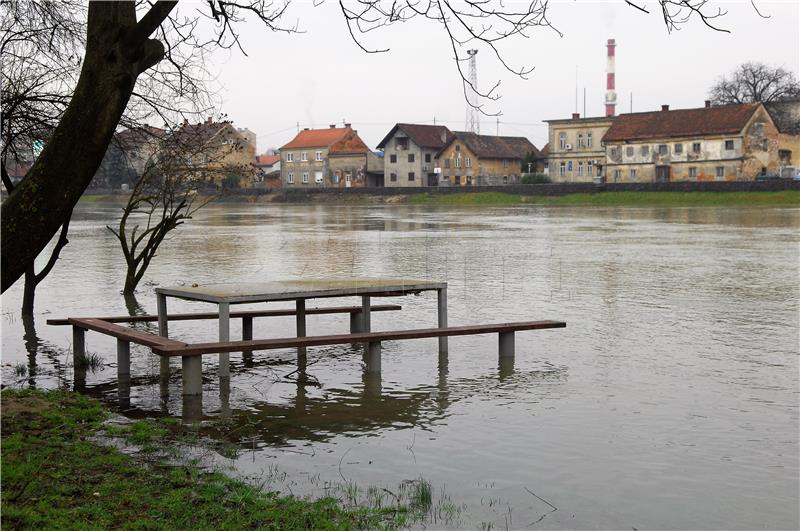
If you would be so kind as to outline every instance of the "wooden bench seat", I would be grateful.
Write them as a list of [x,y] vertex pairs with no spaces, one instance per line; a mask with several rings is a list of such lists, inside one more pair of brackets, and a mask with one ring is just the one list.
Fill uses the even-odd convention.
[[[71,325],[71,319],[96,319],[111,323],[158,322],[158,315],[138,315],[133,316],[90,317],[86,318],[65,318],[47,319],[47,325]],[[275,310],[252,310],[230,312],[230,318],[244,318],[291,316],[296,315],[296,309],[277,309]],[[362,312],[361,306],[338,306],[336,307],[310,308],[306,310],[306,315],[316,315],[346,313],[355,314]],[[190,313],[168,314],[167,321],[205,320],[218,319],[219,314],[215,312],[203,312],[201,313]],[[373,312],[401,310],[403,306],[392,304],[374,305],[369,308]]]
[[367,332],[335,335],[236,341],[165,345],[154,346],[153,351],[158,355],[179,357],[230,352],[264,350],[352,343],[373,343],[383,341],[484,334],[493,333],[511,333],[518,331],[566,327],[566,323],[557,321],[529,321],[519,322],[434,328],[391,331]]

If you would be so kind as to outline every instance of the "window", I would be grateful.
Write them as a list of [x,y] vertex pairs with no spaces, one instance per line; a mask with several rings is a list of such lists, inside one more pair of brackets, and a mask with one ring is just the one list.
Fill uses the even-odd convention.
[[425,161],[426,163],[430,163],[431,161],[431,155],[430,153],[426,153],[425,156]]
[[674,153],[677,154],[681,154],[683,151],[683,144],[674,144]]
[[390,181],[395,182],[397,181],[397,174],[395,173],[390,173]]
[[631,178],[635,178],[637,170],[633,168],[632,168],[630,169],[629,170],[629,177]]
[[316,151],[315,156],[315,160],[317,161],[321,161],[323,160],[322,155],[322,151]]
[[410,163],[414,163],[415,161],[415,154],[408,154],[408,162]]
[[644,145],[642,146],[641,147],[641,156],[646,157],[649,155],[649,146],[645,145]]
[[470,157],[466,157],[465,160],[465,167],[467,168],[471,168],[471,159]]
[[566,138],[566,134],[564,133],[560,133],[559,136],[559,146],[561,150],[567,149],[566,148],[566,142],[567,144]]
[[293,153],[286,153],[286,161],[289,162],[293,162]]
[[291,184],[294,183],[294,176],[293,172],[288,172],[287,177],[287,182]]
[[332,180],[334,184],[338,184],[340,181],[341,176],[341,172],[340,170],[336,170],[334,173],[333,178]]
[[309,176],[308,172],[303,172],[302,177],[302,182],[304,183],[308,183],[308,180]]
[[396,150],[407,150],[408,148],[408,138],[398,138],[395,140]]
[[445,159],[444,162],[444,166],[449,169],[450,167],[450,159]]
[[734,141],[732,140],[726,140],[724,146],[725,150],[734,150]]
[[466,179],[466,183],[467,185],[471,185],[473,184],[473,180],[471,176],[467,176]]
[[621,176],[621,170],[617,169],[615,169],[613,175],[615,180],[619,179]]
[[456,144],[455,149],[456,151],[460,152],[460,145]]
[[409,172],[408,175],[408,180],[410,181],[414,181],[415,179],[415,172]]
[[579,161],[581,162],[578,162],[578,176],[583,176],[584,170],[584,165],[583,161]]
[[577,136],[577,144],[578,148],[583,148],[584,146],[584,135],[581,133],[580,132]]
[[635,156],[634,155],[634,148],[633,146],[630,146],[626,147],[626,156],[631,157]]
[[688,170],[688,176],[691,178],[696,178],[697,176],[697,168],[695,167],[689,167]]
[[617,147],[612,147],[610,150],[610,155],[612,158],[616,158],[619,157],[620,153],[620,149]]
[[457,168],[461,168],[461,160],[460,156],[456,158],[455,163],[456,161],[455,167]]
[[323,172],[321,171],[315,171],[315,181],[317,184],[321,184],[324,182],[323,177]]
[[692,149],[693,153],[700,153],[701,151],[701,144],[700,142],[696,142],[692,144]]
[[717,166],[715,170],[715,174],[717,178],[723,178],[724,176],[724,167],[722,166]]
[[587,165],[587,175],[590,177],[594,176],[593,175],[593,164],[590,162],[588,162]]
[[658,151],[659,155],[664,155],[668,154],[668,146],[663,144],[658,146]]
[[562,161],[560,164],[559,171],[559,175],[563,177],[566,173],[566,163]]
[[593,137],[591,132],[587,133],[587,146],[588,148],[592,148],[593,144]]
[[308,156],[307,152],[301,152],[301,161],[303,161],[303,162],[308,160]]
[[508,182],[508,176],[503,176],[503,184],[507,184]]
[[779,149],[778,154],[781,164],[785,164],[787,165],[791,163],[792,156],[792,152],[791,150],[783,149]]
[[393,155],[390,155],[390,163],[396,163],[397,161],[397,156],[395,154],[391,154]]
[[504,168],[508,166],[508,161],[507,159],[503,159],[503,166]]

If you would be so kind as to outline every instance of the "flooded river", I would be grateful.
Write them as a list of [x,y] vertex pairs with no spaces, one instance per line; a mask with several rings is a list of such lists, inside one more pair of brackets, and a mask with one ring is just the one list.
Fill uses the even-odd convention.
[[[168,399],[160,398],[157,360],[143,348],[133,346],[130,398],[119,399],[114,340],[89,332],[86,346],[104,365],[76,379],[70,357],[71,330],[44,324],[51,317],[127,314],[131,310],[156,313],[155,287],[191,283],[367,276],[418,278],[447,282],[450,325],[540,319],[566,320],[567,329],[518,332],[516,362],[498,364],[496,335],[450,338],[449,364],[439,366],[436,339],[384,343],[381,378],[363,376],[361,353],[355,345],[309,348],[309,376],[320,384],[298,386],[293,377],[295,353],[290,350],[231,356],[231,389],[218,385],[214,355],[204,360],[203,435],[232,443],[237,450],[229,463],[241,475],[296,494],[323,494],[330,485],[351,482],[393,492],[405,481],[422,478],[432,486],[435,505],[447,509],[429,519],[428,527],[474,528],[653,529],[798,529],[798,357],[800,261],[800,209],[483,207],[465,208],[390,206],[210,205],[165,243],[132,302],[123,300],[124,264],[118,244],[105,227],[118,214],[119,206],[87,203],[79,206],[70,229],[70,242],[53,274],[39,287],[35,324],[20,320],[21,282],[2,297],[3,385],[49,387],[77,385],[130,417],[183,415],[178,364],[174,365]],[[386,300],[404,305],[402,311],[373,313],[373,330],[430,326],[436,323],[436,293]],[[169,325],[173,337],[193,341],[215,339],[216,325],[207,321]],[[309,316],[308,334],[344,333],[349,329],[347,315]],[[294,332],[293,318],[256,319],[256,337],[279,337]],[[170,311],[212,310],[207,304],[170,301]],[[232,338],[241,336],[240,322],[232,323]]]

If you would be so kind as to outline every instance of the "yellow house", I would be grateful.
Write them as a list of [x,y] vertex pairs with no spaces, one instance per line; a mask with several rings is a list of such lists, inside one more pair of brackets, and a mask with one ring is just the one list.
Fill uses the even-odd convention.
[[772,102],[764,104],[778,130],[778,152],[780,175],[784,177],[794,177],[800,170],[800,100],[779,102]]
[[456,185],[470,186],[516,184],[520,182],[522,160],[530,153],[538,154],[538,150],[527,138],[480,135],[469,132],[453,132],[453,136],[437,154],[438,165],[437,169],[441,176],[439,182],[439,186]]
[[549,137],[547,161],[547,174],[553,182],[591,182],[601,176],[606,156],[601,140],[613,122],[614,117],[598,117],[580,118],[579,113],[574,113],[570,119],[561,119],[547,120],[549,132]]

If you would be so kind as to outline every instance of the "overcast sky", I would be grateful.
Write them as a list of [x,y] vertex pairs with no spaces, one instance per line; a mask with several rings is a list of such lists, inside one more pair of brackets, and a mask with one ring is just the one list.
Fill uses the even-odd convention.
[[[714,32],[695,20],[668,34],[655,1],[646,1],[652,12],[649,16],[625,5],[622,0],[603,2],[551,0],[549,20],[564,36],[546,28],[537,29],[529,39],[508,40],[502,51],[512,64],[536,67],[525,81],[504,70],[488,49],[480,49],[477,58],[478,84],[484,90],[499,79],[501,100],[487,103],[487,110],[500,112],[499,134],[528,137],[538,148],[547,142],[546,119],[568,118],[575,110],[576,72],[577,68],[578,110],[583,116],[583,92],[586,88],[586,115],[599,117],[604,112],[606,39],[617,40],[616,81],[619,114],[632,111],[657,110],[662,103],[678,108],[701,107],[712,82],[745,61],[760,61],[798,72],[800,60],[800,3],[795,0],[776,2],[755,0],[763,19],[748,2],[710,2],[728,12],[716,22],[731,33]],[[454,130],[464,130],[466,111],[460,80],[446,35],[434,22],[414,20],[369,34],[368,44],[391,49],[383,54],[365,54],[352,42],[337,4],[329,0],[316,8],[308,1],[294,0],[285,18],[288,26],[297,21],[305,33],[290,35],[269,32],[255,23],[242,24],[242,42],[248,57],[236,51],[217,53],[213,60],[222,89],[223,110],[237,127],[246,127],[257,133],[259,153],[289,142],[299,127],[324,127],[347,120],[372,149],[396,122],[444,124]],[[481,117],[481,134],[496,134],[498,127],[495,117]]]

